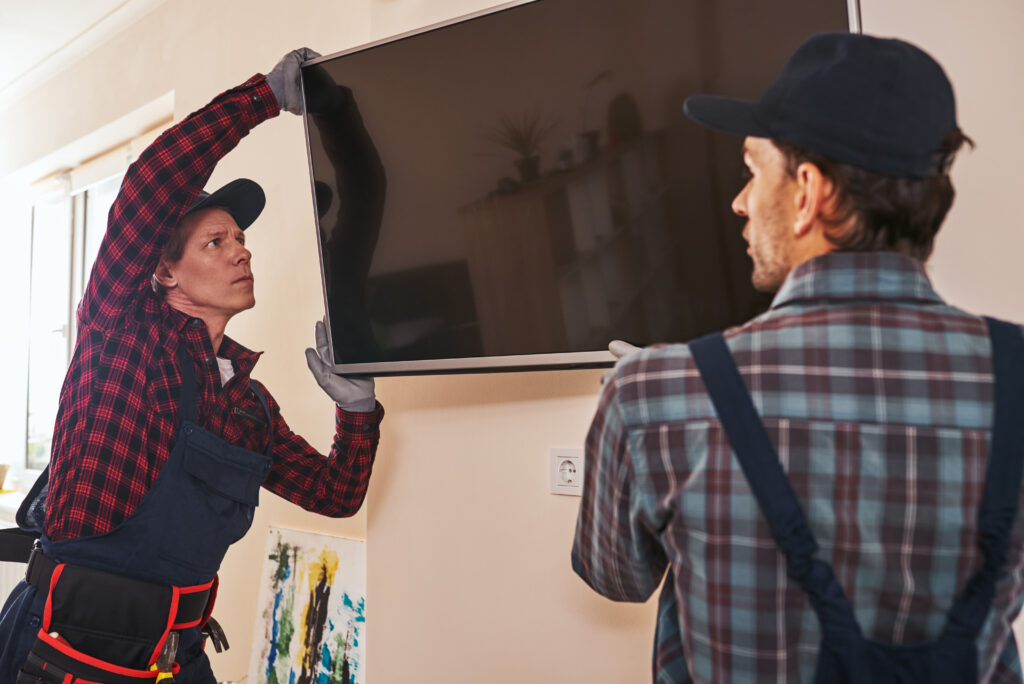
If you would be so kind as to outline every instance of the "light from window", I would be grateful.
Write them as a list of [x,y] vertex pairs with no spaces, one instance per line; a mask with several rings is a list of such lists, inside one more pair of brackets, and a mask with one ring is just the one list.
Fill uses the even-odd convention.
[[48,463],[53,429],[58,407],[59,394],[68,365],[71,333],[68,314],[71,292],[71,246],[72,224],[69,198],[65,195],[40,201],[33,208],[31,238],[29,356],[28,372],[27,425],[26,465],[30,468],[42,468]]

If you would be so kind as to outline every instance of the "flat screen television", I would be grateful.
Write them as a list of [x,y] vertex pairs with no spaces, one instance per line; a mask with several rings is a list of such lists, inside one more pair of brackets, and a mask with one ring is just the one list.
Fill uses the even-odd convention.
[[744,321],[765,308],[771,298],[752,289],[741,220],[730,212],[730,200],[741,187],[741,140],[705,129],[686,119],[680,107],[688,95],[701,92],[758,98],[796,46],[813,31],[859,30],[856,0],[536,0],[517,2],[308,62],[302,67],[306,131],[331,352],[338,372],[374,375],[608,366],[613,361],[606,344],[616,338],[638,345],[685,340]]

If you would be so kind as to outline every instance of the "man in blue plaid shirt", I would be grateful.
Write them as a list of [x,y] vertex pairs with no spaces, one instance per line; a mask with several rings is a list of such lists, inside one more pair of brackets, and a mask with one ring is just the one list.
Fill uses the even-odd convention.
[[[982,562],[977,525],[994,425],[993,353],[985,320],[948,305],[932,288],[923,264],[955,195],[947,171],[966,137],[957,126],[952,87],[934,59],[906,42],[853,34],[817,34],[802,44],[758,103],[696,95],[685,102],[685,113],[699,123],[745,137],[743,156],[750,177],[731,205],[743,217],[756,288],[777,293],[768,311],[723,336],[770,443],[818,544],[816,559],[829,563],[865,638],[897,645],[938,640],[955,600]],[[689,345],[671,343],[626,354],[607,378],[587,441],[587,466],[572,558],[574,570],[600,594],[619,601],[646,601],[668,573],[660,596],[653,664],[655,682],[831,682],[819,665],[823,630],[806,592],[794,580],[739,461]],[[1022,606],[1024,529],[1017,515],[1007,561],[971,644],[978,681],[1021,682],[1021,668],[1010,624]]]

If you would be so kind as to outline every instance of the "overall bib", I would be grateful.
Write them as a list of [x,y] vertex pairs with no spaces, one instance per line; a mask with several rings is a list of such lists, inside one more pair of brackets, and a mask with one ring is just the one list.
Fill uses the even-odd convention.
[[986,318],[991,341],[995,387],[995,419],[982,502],[977,519],[982,565],[968,580],[964,591],[955,599],[940,637],[935,641],[910,645],[883,643],[864,638],[851,605],[828,563],[814,557],[818,547],[799,503],[721,333],[698,339],[689,345],[723,427],[777,545],[786,558],[789,576],[805,591],[818,618],[822,634],[815,679],[816,684],[961,684],[978,681],[977,642],[995,595],[996,583],[1005,574],[1011,534],[1021,492],[1024,436],[1024,339],[1016,325]]
[[[179,408],[180,426],[177,439],[165,465],[132,515],[106,534],[56,541],[41,537],[41,549],[54,563],[80,567],[85,572],[97,571],[110,582],[108,572],[121,576],[112,591],[128,590],[136,583],[187,587],[190,592],[205,586],[212,594],[202,622],[208,618],[216,588],[216,574],[228,547],[247,533],[252,521],[260,489],[272,466],[273,429],[265,453],[258,453],[231,445],[197,425],[197,387],[191,357],[179,347],[178,354],[181,377]],[[16,682],[18,668],[25,664],[30,650],[52,651],[39,627],[48,627],[51,611],[47,609],[47,593],[22,580],[10,596],[0,619],[0,682]],[[202,648],[204,639],[199,623],[177,631],[180,637],[176,660],[181,668],[175,682],[216,682]],[[268,403],[258,388],[252,388],[265,410],[268,427],[273,425]],[[173,623],[174,607],[187,593],[174,591],[170,615]],[[120,609],[127,620],[141,620],[127,605]],[[165,612],[156,630],[165,634],[169,618]],[[54,581],[52,604],[58,604],[60,583]],[[88,600],[89,586],[75,595]]]

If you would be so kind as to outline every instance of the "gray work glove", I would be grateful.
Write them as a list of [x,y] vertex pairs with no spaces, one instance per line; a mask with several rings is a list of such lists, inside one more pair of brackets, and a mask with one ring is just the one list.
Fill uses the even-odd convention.
[[304,62],[322,56],[315,51],[305,47],[288,52],[276,65],[266,77],[268,83],[281,109],[299,115],[303,114],[303,101],[300,83],[300,65]]
[[[615,356],[616,362],[625,356],[641,350],[642,348],[620,340],[614,340],[609,343],[608,348],[611,353]],[[602,386],[611,378],[614,373],[614,367],[602,374]]]
[[318,384],[335,402],[340,408],[353,413],[373,412],[376,406],[374,387],[374,379],[370,377],[347,377],[333,372],[333,366],[328,347],[326,328],[322,321],[317,321],[315,327],[316,350],[307,347],[305,353],[308,366]]

